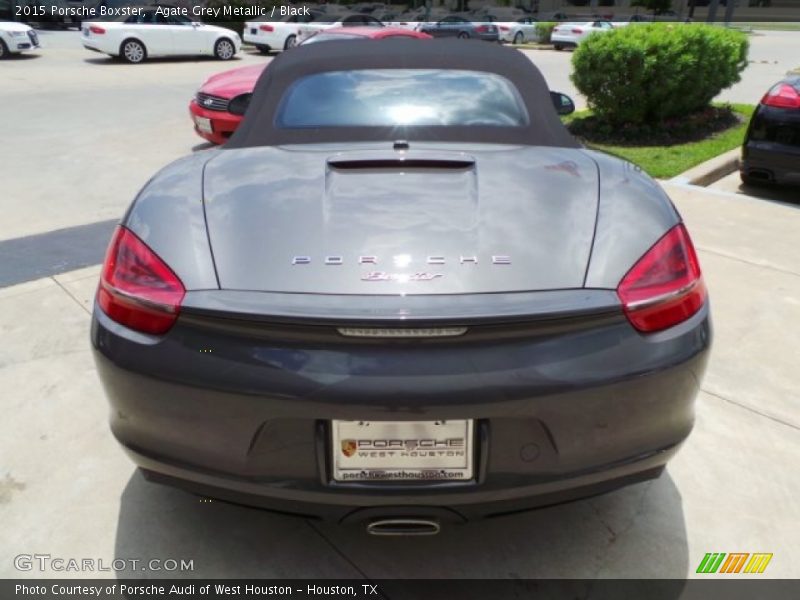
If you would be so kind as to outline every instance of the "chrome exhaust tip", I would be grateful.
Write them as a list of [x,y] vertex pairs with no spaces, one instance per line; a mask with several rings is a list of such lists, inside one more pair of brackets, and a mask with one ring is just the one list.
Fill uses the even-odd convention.
[[379,536],[418,536],[435,535],[439,533],[441,529],[439,522],[437,520],[421,518],[384,518],[371,521],[367,526],[367,534]]

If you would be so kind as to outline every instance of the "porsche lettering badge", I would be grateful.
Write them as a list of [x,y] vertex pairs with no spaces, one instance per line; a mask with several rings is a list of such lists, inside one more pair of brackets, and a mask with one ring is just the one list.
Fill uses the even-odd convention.
[[[365,273],[361,276],[361,281],[380,282],[404,282],[432,281],[444,277],[443,273],[420,271],[405,273],[396,273],[376,270]],[[346,264],[347,260],[342,255],[328,255],[316,260],[307,255],[292,256],[291,264],[297,266],[320,263],[326,266],[334,266],[338,267]],[[428,265],[444,265],[450,262],[456,262],[462,266],[473,267],[479,264],[479,257],[475,255],[464,255],[448,260],[445,256],[433,255],[419,260]],[[412,257],[407,254],[392,256],[392,261],[396,267],[405,267],[412,263]],[[507,255],[492,255],[488,262],[492,265],[512,265],[511,257]],[[377,256],[369,255],[362,255],[357,258],[356,263],[360,265],[376,265],[381,262]]]

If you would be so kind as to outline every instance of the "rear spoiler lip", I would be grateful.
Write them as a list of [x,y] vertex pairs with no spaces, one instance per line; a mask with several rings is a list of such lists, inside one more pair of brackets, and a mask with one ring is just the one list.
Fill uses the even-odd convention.
[[398,157],[386,158],[344,158],[330,159],[326,162],[330,168],[341,170],[386,169],[398,168],[405,169],[426,169],[461,170],[474,167],[476,161],[471,158],[463,158],[405,157]]
[[330,325],[349,323],[384,325],[457,324],[505,323],[567,320],[580,321],[619,316],[624,318],[621,303],[615,291],[604,289],[568,289],[531,292],[510,292],[463,294],[385,295],[352,295],[222,290],[188,291],[181,306],[181,316],[209,317],[215,319]]

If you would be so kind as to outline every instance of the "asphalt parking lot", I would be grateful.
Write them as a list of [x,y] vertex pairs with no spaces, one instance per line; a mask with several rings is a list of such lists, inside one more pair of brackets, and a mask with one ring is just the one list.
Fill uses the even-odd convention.
[[[44,32],[42,52],[0,63],[4,120],[0,207],[0,270],[15,273],[14,283],[0,287],[0,381],[0,521],[4,526],[0,563],[1,577],[160,577],[162,572],[19,572],[14,565],[15,555],[41,553],[59,557],[191,559],[195,568],[181,577],[420,577],[553,578],[636,577],[681,578],[692,575],[706,552],[767,552],[775,554],[763,577],[800,578],[800,374],[800,248],[800,201],[788,194],[733,189],[731,180],[705,188],[665,183],[694,237],[712,297],[716,337],[710,365],[698,399],[696,430],[660,479],[592,499],[449,529],[433,538],[378,539],[355,530],[213,502],[143,481],[108,431],[106,405],[88,348],[89,313],[99,271],[95,249],[144,182],[158,169],[177,157],[209,147],[191,129],[186,105],[206,75],[266,59],[248,51],[234,62],[161,60],[131,67],[82,50],[75,32]],[[776,33],[753,38],[752,63],[742,82],[724,94],[721,99],[753,103],[799,59],[800,34]],[[528,51],[554,89],[575,94],[568,78],[569,52]],[[32,253],[43,247],[64,255],[58,274],[20,271]],[[59,234],[73,246],[51,248]]]

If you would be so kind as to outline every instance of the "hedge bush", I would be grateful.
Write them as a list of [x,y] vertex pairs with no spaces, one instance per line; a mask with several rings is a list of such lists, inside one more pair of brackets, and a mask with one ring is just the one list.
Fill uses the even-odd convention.
[[552,32],[555,27],[558,24],[554,22],[537,22],[536,25],[535,30],[538,42],[543,43],[551,43],[551,38]]
[[580,92],[585,95],[595,115],[611,124],[633,123],[637,124],[658,122],[704,109],[719,92],[739,81],[741,72],[747,65],[748,41],[746,35],[741,32],[708,25],[655,23],[646,25],[633,24],[609,32],[592,35],[579,45],[573,55],[573,69],[572,80]]

